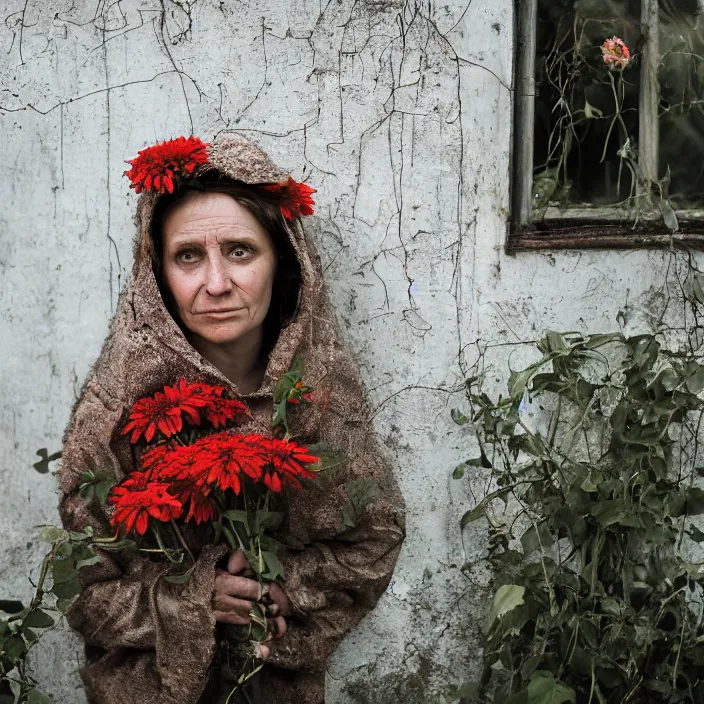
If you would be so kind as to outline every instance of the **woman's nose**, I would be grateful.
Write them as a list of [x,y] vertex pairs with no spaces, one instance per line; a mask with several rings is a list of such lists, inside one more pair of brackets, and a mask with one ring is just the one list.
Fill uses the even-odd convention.
[[234,285],[224,264],[218,257],[213,258],[209,258],[207,271],[206,290],[209,295],[214,296],[220,296],[231,291]]

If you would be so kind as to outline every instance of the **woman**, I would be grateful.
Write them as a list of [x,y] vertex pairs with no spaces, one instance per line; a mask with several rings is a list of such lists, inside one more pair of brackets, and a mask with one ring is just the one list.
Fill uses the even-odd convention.
[[[271,638],[259,651],[266,663],[261,676],[262,696],[274,704],[324,702],[324,663],[346,633],[373,607],[390,579],[403,535],[403,504],[389,467],[382,461],[363,411],[363,399],[352,360],[339,343],[324,291],[318,260],[297,216],[310,211],[306,191],[276,167],[262,151],[238,135],[223,134],[207,147],[194,138],[175,140],[152,149],[167,167],[157,182],[146,159],[133,161],[132,176],[140,196],[132,278],[121,298],[107,339],[75,407],[65,436],[60,481],[60,510],[65,527],[76,530],[92,525],[97,534],[111,535],[109,511],[95,501],[88,504],[77,493],[84,471],[111,471],[119,482],[138,466],[133,447],[122,431],[133,402],[180,378],[226,386],[230,396],[246,402],[252,417],[237,432],[270,434],[275,384],[299,356],[303,358],[305,384],[314,387],[317,403],[302,405],[291,417],[291,435],[304,444],[328,442],[343,452],[343,465],[289,498],[285,551],[279,556],[287,577],[283,589],[271,585]],[[262,595],[241,552],[227,555],[225,547],[201,544],[193,574],[184,585],[162,580],[167,565],[135,552],[102,555],[101,563],[80,570],[84,589],[68,613],[69,623],[85,638],[87,663],[81,672],[90,701],[102,704],[186,704],[217,701],[216,623],[246,623],[250,602]],[[356,500],[353,489],[360,478],[374,480],[379,495],[370,506]]]

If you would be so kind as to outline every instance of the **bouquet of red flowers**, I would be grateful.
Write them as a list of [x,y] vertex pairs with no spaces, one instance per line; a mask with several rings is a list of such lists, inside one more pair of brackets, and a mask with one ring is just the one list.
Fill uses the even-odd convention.
[[[195,563],[185,530],[189,525],[212,527],[209,542],[226,542],[232,550],[242,550],[259,582],[283,582],[284,573],[276,553],[280,545],[274,537],[284,518],[284,511],[274,510],[285,487],[300,489],[302,480],[314,479],[320,458],[310,449],[293,441],[288,432],[287,407],[312,402],[312,389],[302,384],[300,362],[283,378],[276,389],[272,436],[236,433],[236,425],[249,416],[249,411],[243,402],[227,397],[225,387],[178,379],[176,383],[134,403],[122,433],[129,434],[131,442],[142,446],[138,469],[110,491],[107,502],[113,506],[112,525],[117,529],[115,540],[121,535],[136,539],[138,549],[162,555],[180,569],[164,579],[176,583],[186,582]],[[248,626],[228,626],[230,641],[238,644],[235,682],[238,688],[262,666],[256,663],[257,645],[268,637],[267,601],[254,603]]]

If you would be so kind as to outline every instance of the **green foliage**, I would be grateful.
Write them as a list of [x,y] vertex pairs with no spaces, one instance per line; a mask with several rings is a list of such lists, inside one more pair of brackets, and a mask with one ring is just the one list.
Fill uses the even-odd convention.
[[290,369],[284,374],[280,378],[275,388],[273,397],[274,405],[274,411],[272,421],[272,428],[275,430],[280,427],[284,428],[287,435],[289,434],[289,428],[287,414],[289,398],[298,383],[302,381],[303,371],[303,360],[300,356],[296,357]]
[[368,508],[374,504],[378,497],[379,493],[379,488],[377,483],[372,479],[365,477],[349,481],[344,485],[348,495],[348,499],[341,509],[340,524],[341,530],[351,529],[356,526],[359,519]]
[[37,454],[41,459],[33,465],[34,469],[39,473],[44,474],[49,472],[49,463],[60,458],[62,454],[61,451],[56,452],[49,455],[46,448],[42,448],[37,450]]
[[[689,518],[704,513],[704,491],[699,485],[704,474],[699,443],[704,412],[704,363],[694,354],[665,350],[654,336],[549,334],[537,343],[543,357],[529,368],[511,373],[508,395],[493,401],[480,387],[480,379],[468,380],[469,415],[481,447],[481,457],[465,464],[490,470],[496,488],[462,518],[463,527],[483,516],[489,520],[488,562],[492,568],[495,594],[486,633],[484,675],[476,687],[458,691],[461,702],[613,704],[704,703],[704,584],[699,565],[687,561],[681,548],[686,533],[695,541],[704,541],[704,534]],[[497,498],[506,502],[506,518],[496,513]],[[526,414],[529,401],[536,413]]]
[[36,689],[35,683],[26,670],[26,659],[29,652],[47,630],[53,628],[79,591],[78,570],[98,562],[100,558],[95,551],[92,530],[88,527],[85,532],[69,532],[50,526],[42,526],[42,539],[51,543],[51,547],[43,562],[33,598],[26,607],[21,601],[6,599],[0,600],[0,611],[6,615],[0,617],[0,704],[48,704],[49,698]]
[[82,481],[78,488],[80,497],[88,503],[96,498],[103,507],[106,504],[107,498],[112,488],[116,483],[114,475],[109,472],[99,471],[95,473],[89,470],[82,473]]

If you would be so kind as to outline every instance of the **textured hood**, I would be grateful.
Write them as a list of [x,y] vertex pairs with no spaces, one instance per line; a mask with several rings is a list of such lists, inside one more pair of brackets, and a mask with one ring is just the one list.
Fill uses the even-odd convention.
[[[133,250],[134,258],[131,282],[121,298],[111,335],[125,333],[125,326],[134,329],[136,336],[142,327],[149,328],[159,341],[173,353],[180,356],[190,376],[205,375],[231,387],[230,382],[192,347],[169,312],[160,293],[152,267],[154,244],[150,233],[153,213],[159,196],[152,192],[144,192],[139,199],[136,220],[137,231]],[[317,260],[299,224],[286,222],[286,227],[301,269],[301,287],[296,317],[281,332],[277,343],[271,353],[264,382],[257,395],[271,393],[276,380],[288,369],[301,346],[314,304],[321,292],[322,282]],[[270,184],[287,180],[288,174],[278,168],[262,150],[241,136],[225,132],[218,136],[208,148],[209,162],[199,167],[194,175],[198,177],[216,173],[223,177],[249,184]],[[173,381],[173,370],[169,374],[165,367],[166,358],[156,353],[150,365],[145,358],[140,360],[140,379],[133,379],[139,388],[131,388],[129,372],[119,380],[121,390],[115,387],[110,390],[119,396],[136,398],[143,387],[156,387]]]

